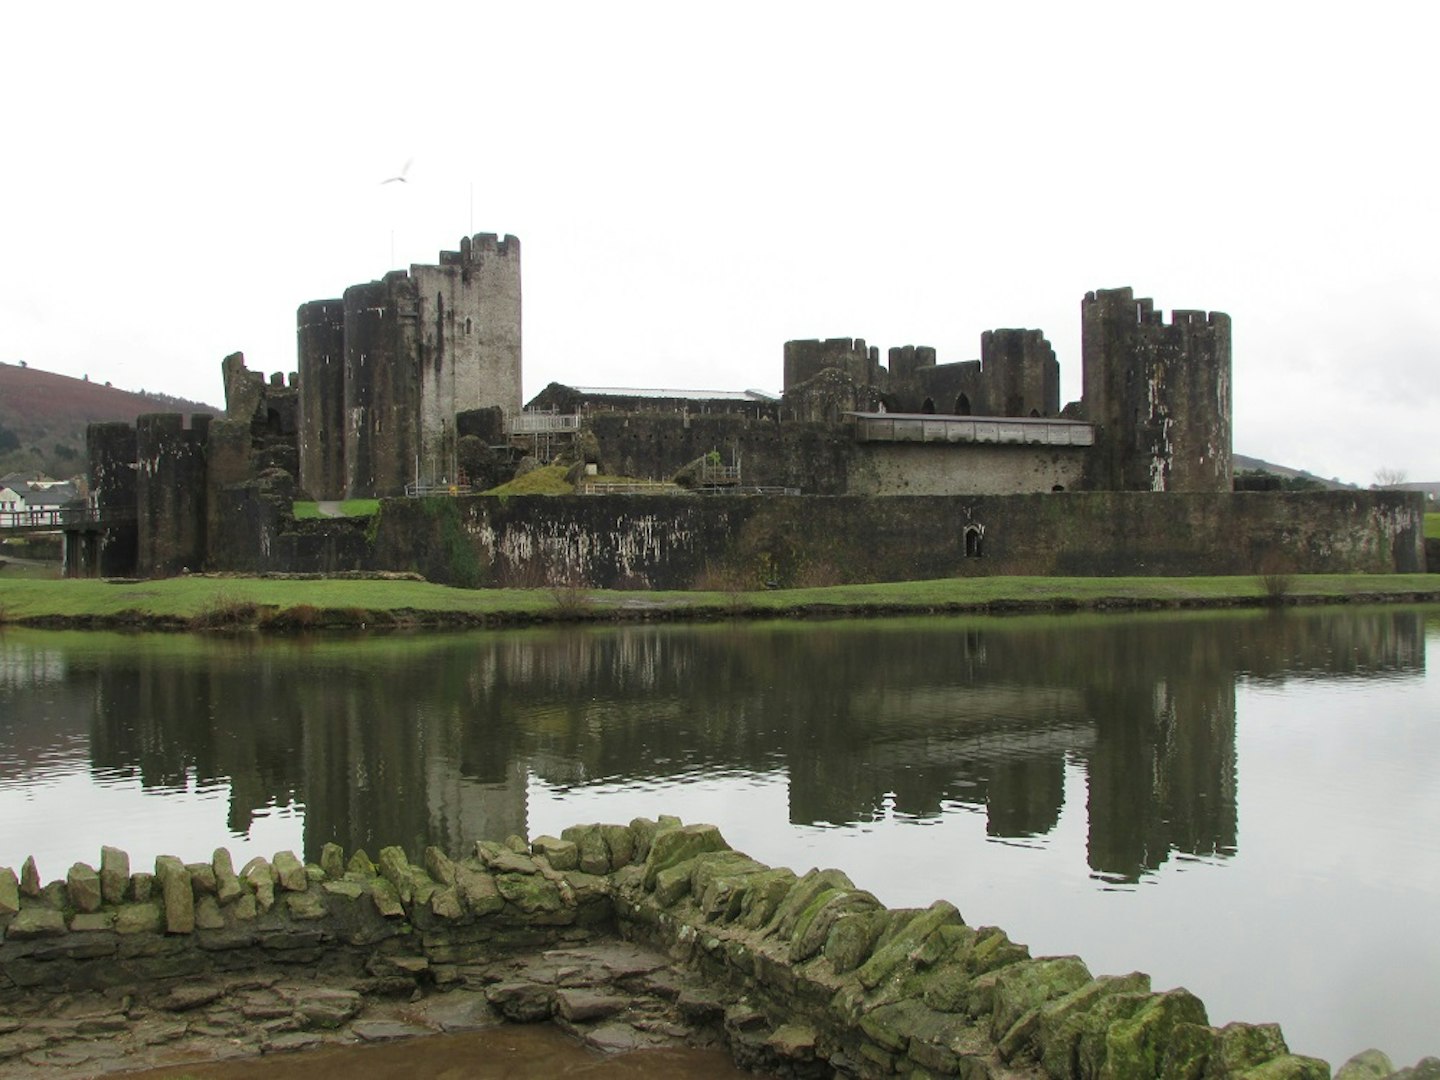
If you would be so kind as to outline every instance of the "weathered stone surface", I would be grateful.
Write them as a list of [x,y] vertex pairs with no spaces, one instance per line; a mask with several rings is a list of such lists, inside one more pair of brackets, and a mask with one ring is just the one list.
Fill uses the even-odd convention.
[[440,849],[432,845],[426,848],[423,855],[423,861],[426,872],[434,881],[443,885],[454,885],[456,878],[456,865],[453,860]]
[[198,900],[194,901],[194,924],[197,930],[225,930],[225,917],[220,912],[220,901],[212,896],[203,896]]
[[288,892],[302,892],[308,889],[309,882],[304,865],[294,853],[289,851],[276,852],[271,862],[276,881],[280,888]]
[[1237,1080],[1330,1080],[1330,1067],[1328,1063],[1320,1059],[1298,1055],[1287,1054],[1234,1074]]
[[438,890],[432,894],[429,903],[431,912],[438,918],[449,919],[459,919],[466,913],[458,891],[455,887],[447,887]]
[[1022,1017],[1046,1003],[1078,989],[1091,981],[1090,971],[1077,956],[1038,959],[1014,964],[984,978],[994,978],[994,984],[989,1031],[993,1039],[1000,1041]]
[[460,864],[456,871],[456,886],[466,906],[473,914],[482,916],[503,910],[505,900],[500,894],[493,877],[488,873]]
[[312,988],[299,995],[295,1003],[295,1009],[309,1025],[327,1029],[336,1029],[360,1013],[364,1003],[362,996],[357,991],[326,988]]
[[430,1033],[428,1029],[418,1025],[397,1021],[376,1020],[378,1021],[358,1021],[351,1025],[351,1031],[364,1042],[370,1043],[391,1041],[416,1037]]
[[130,860],[127,852],[114,847],[102,846],[99,875],[103,902],[110,904],[119,904],[123,902],[130,879]]
[[67,930],[64,914],[58,909],[35,906],[25,906],[12,919],[5,931],[7,939],[22,940],[63,936]]
[[801,963],[820,953],[835,923],[844,916],[880,910],[884,907],[877,898],[865,890],[836,891],[832,894],[822,893],[798,918],[790,943],[789,958],[792,963]]
[[33,855],[29,855],[22,865],[19,882],[19,888],[22,895],[29,898],[38,898],[42,887],[38,870]]
[[69,928],[72,933],[86,933],[108,931],[115,929],[116,913],[111,910],[88,913],[78,913],[71,918]]
[[184,863],[186,870],[190,873],[192,888],[197,899],[205,895],[215,895],[217,891],[216,879],[213,866],[210,862]]
[[155,882],[154,875],[148,872],[132,872],[129,893],[130,898],[136,902],[141,903],[147,902],[152,898]]
[[770,924],[787,896],[795,887],[799,879],[792,870],[785,868],[775,868],[747,879],[739,911],[734,921],[743,928],[757,930]]
[[691,862],[683,862],[677,865],[665,868],[655,875],[653,888],[655,902],[665,908],[671,907],[690,892],[692,876]]
[[1249,1024],[1236,1022],[1219,1029],[1211,1063],[1207,1070],[1210,1074],[1229,1076],[1290,1053],[1278,1024]]
[[262,858],[257,857],[249,861],[239,875],[253,898],[259,913],[264,914],[273,907],[275,896],[275,874],[270,864]]
[[322,888],[301,892],[289,892],[284,894],[285,907],[290,917],[298,921],[310,921],[324,918],[330,913]]
[[579,869],[583,872],[597,875],[606,874],[612,869],[609,850],[600,825],[585,826],[574,835],[569,835],[569,829],[562,838],[576,843],[579,857]]
[[497,890],[504,899],[516,905],[524,914],[531,915],[544,912],[558,912],[565,906],[558,887],[555,883],[535,874],[501,873],[495,880]]
[[823,948],[824,954],[836,972],[843,974],[858,968],[870,955],[889,920],[889,911],[855,911],[847,912],[837,918],[831,928]]
[[646,859],[643,885],[648,890],[653,890],[656,875],[663,870],[707,852],[725,850],[729,847],[716,827],[712,825],[692,825],[658,831],[653,839]]
[[338,844],[332,841],[323,845],[320,862],[320,866],[327,878],[334,880],[343,877],[345,870],[343,848]]
[[687,864],[692,868],[690,891],[694,896],[702,916],[709,921],[730,921],[738,914],[743,903],[748,880],[756,874],[765,872],[769,868],[740,852],[721,850],[698,856]]
[[959,911],[947,901],[937,901],[934,905],[904,925],[903,929],[891,939],[882,943],[857,971],[857,976],[862,986],[871,989],[877,986],[903,963],[915,949],[919,948],[930,935],[948,924],[963,924]]
[[167,1011],[176,1012],[190,1011],[210,1004],[220,999],[224,993],[224,987],[216,984],[208,983],[188,983],[173,988],[167,996],[159,1002],[159,1006]]
[[560,988],[554,992],[555,1009],[558,1015],[574,1023],[590,1022],[613,1016],[626,1008],[631,1000],[624,996],[600,992],[585,988]]
[[346,867],[347,873],[363,878],[373,877],[377,872],[375,865],[363,849],[358,849],[352,856]]
[[160,904],[153,902],[125,904],[117,909],[114,930],[121,935],[130,935],[159,932],[164,925],[164,913]]
[[221,905],[227,905],[237,901],[246,891],[234,869],[232,856],[228,849],[222,847],[214,850],[210,865],[214,876],[216,897]]
[[1378,1049],[1370,1048],[1352,1056],[1335,1071],[1333,1080],[1381,1080],[1396,1071],[1392,1062],[1388,1055]]
[[189,873],[178,858],[163,855],[156,858],[155,875],[160,887],[167,932],[185,935],[194,931],[194,896]]
[[98,911],[102,902],[101,886],[98,872],[85,863],[77,862],[70,867],[66,877],[66,891],[70,905],[77,911],[88,913]]
[[392,884],[387,880],[380,878],[375,878],[368,885],[368,890],[377,912],[382,916],[388,918],[398,918],[404,916],[405,910],[399,895]]
[[331,880],[323,883],[322,890],[328,894],[342,897],[351,901],[356,900],[366,892],[365,886],[359,881],[341,880]]
[[642,863],[648,859],[648,854],[655,835],[661,827],[658,822],[647,818],[638,817],[631,820],[628,827],[631,833],[635,846],[633,857],[633,862]]
[[806,1062],[814,1060],[818,1037],[816,1031],[809,1026],[798,1024],[784,1024],[775,1030],[766,1041],[766,1046],[781,1057],[792,1060]]
[[1087,1027],[1087,1021],[1102,1001],[1112,996],[1127,994],[1134,998],[1149,993],[1150,976],[1138,972],[1123,976],[1101,976],[1072,992],[1042,1006],[1035,1039],[1041,1063],[1051,1076],[1060,1077],[1072,1075],[1080,1040]]
[[1414,1065],[1399,1070],[1394,1074],[1395,1080],[1440,1080],[1440,1058],[1433,1056],[1425,1056]]
[[531,849],[534,854],[545,857],[553,869],[560,871],[576,870],[579,866],[579,854],[577,845],[571,841],[543,835],[532,840]]
[[494,873],[535,874],[539,872],[539,867],[533,859],[514,851],[507,846],[489,841],[481,841],[476,844],[476,854],[482,863]]
[[20,901],[19,880],[13,869],[6,867],[0,867],[0,916],[11,915],[19,911]]
[[553,1010],[554,988],[527,981],[508,981],[494,984],[486,988],[485,992],[488,1003],[498,1012],[508,1020],[525,1023],[535,1022],[549,1018]]
[[614,870],[631,864],[635,859],[635,838],[628,827],[616,824],[602,824],[599,829],[609,852],[610,869]]
[[1177,1024],[1204,1026],[1209,1022],[1203,1003],[1187,990],[1177,989],[1153,996],[1135,1013],[1112,1024],[1105,1036],[1106,1056],[1102,1076],[1121,1079],[1158,1076]]

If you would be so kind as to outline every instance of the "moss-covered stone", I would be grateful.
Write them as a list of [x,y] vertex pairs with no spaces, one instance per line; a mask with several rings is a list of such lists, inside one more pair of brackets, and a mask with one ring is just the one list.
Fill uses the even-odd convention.
[[1160,1075],[1169,1080],[1202,1080],[1206,1075],[1207,1067],[1219,1044],[1218,1031],[1207,1025],[1178,1023],[1170,1034],[1160,1065]]
[[42,887],[38,870],[34,857],[30,855],[25,860],[22,866],[19,878],[19,890],[22,896],[29,898],[38,898]]
[[20,910],[20,902],[19,879],[11,867],[0,867],[0,917],[14,914]]
[[1383,1052],[1377,1049],[1371,1048],[1352,1056],[1335,1071],[1334,1080],[1382,1080],[1396,1071],[1391,1059]]
[[437,846],[427,846],[423,854],[423,861],[426,874],[437,883],[448,886],[454,885],[456,878],[456,863]]
[[288,892],[302,892],[308,888],[309,880],[302,862],[292,851],[281,851],[276,853],[271,863],[275,873],[276,882],[281,889]]
[[981,975],[1030,958],[1028,947],[1011,941],[1004,931],[994,927],[982,927],[977,932],[977,938],[966,959],[967,967],[976,975]]
[[656,874],[653,889],[654,901],[663,908],[669,908],[690,892],[692,876],[691,860],[663,869]]
[[66,885],[67,897],[70,907],[81,912],[91,913],[99,910],[102,900],[99,873],[83,862],[76,862],[70,867],[66,877]]
[[1107,1031],[1105,1040],[1106,1058],[1099,1074],[1102,1080],[1148,1080],[1159,1075],[1176,1027],[1181,1024],[1205,1026],[1209,1023],[1204,1005],[1197,997],[1182,988],[1149,997],[1138,1011],[1113,1023]]
[[345,870],[343,848],[339,844],[332,841],[323,845],[319,864],[329,880],[337,880],[343,877]]
[[1077,956],[1043,958],[1019,962],[976,980],[977,984],[986,979],[993,979],[989,1029],[992,1038],[998,1041],[1027,1013],[1038,1010],[1040,1006],[1074,991],[1090,982],[1092,977],[1087,967]]
[[166,928],[169,933],[186,934],[194,932],[194,896],[189,872],[178,858],[163,855],[156,858],[156,878],[161,890],[161,897],[165,912]]
[[[663,870],[707,852],[725,850],[729,847],[717,827],[703,824],[662,830],[657,832],[653,840],[646,860],[643,887],[648,890],[654,889],[656,876]],[[582,845],[582,870],[584,865]]]
[[922,945],[929,936],[947,924],[963,924],[959,911],[950,903],[942,900],[937,902],[921,914],[905,924],[903,930],[879,947],[857,971],[857,976],[862,986],[871,990],[888,977],[902,964],[906,962],[911,952]]
[[823,947],[823,952],[835,971],[843,974],[854,970],[867,960],[889,921],[889,912],[882,910],[847,911],[835,920],[830,929]]
[[195,907],[195,925],[197,930],[216,930],[225,929],[226,921],[221,911],[217,897],[210,895],[198,897]]
[[317,889],[303,892],[289,892],[285,894],[285,906],[290,918],[299,921],[306,921],[322,919],[330,913],[323,890]]
[[6,937],[11,939],[20,940],[64,936],[68,930],[63,912],[57,909],[35,905],[26,905],[14,916],[5,931]]
[[456,887],[467,909],[474,915],[481,916],[492,914],[503,909],[505,901],[499,892],[494,879],[490,874],[460,863],[456,870]]
[[1290,1053],[1282,1032],[1278,1024],[1249,1024],[1236,1022],[1219,1029],[1211,1063],[1207,1069],[1207,1076],[1228,1077]]
[[502,897],[528,915],[550,912],[559,912],[565,906],[556,883],[534,874],[502,873],[495,878],[496,887]]
[[131,871],[128,853],[115,847],[103,846],[101,850],[101,859],[99,872],[102,897],[104,902],[112,905],[124,902]]
[[1042,1005],[1034,1040],[1039,1060],[1050,1076],[1059,1078],[1080,1076],[1078,1054],[1081,1037],[1087,1029],[1088,1020],[1100,1004],[1110,997],[1125,994],[1135,997],[1149,993],[1150,976],[1137,972],[1122,976],[1102,976],[1068,994]]
[[539,872],[539,865],[527,854],[517,853],[507,846],[489,841],[481,841],[476,844],[476,855],[483,865],[496,874],[509,873],[535,874]]
[[630,822],[629,826],[634,842],[633,861],[641,864],[646,861],[654,837],[660,829],[659,823],[648,818],[636,817]]
[[185,867],[191,876],[191,884],[197,899],[205,895],[215,895],[217,890],[215,877],[212,865],[208,862],[185,863]]
[[227,905],[239,899],[244,892],[244,887],[234,869],[231,853],[224,847],[215,849],[210,863],[215,877],[216,897],[221,905]]
[[1236,1080],[1330,1080],[1330,1065],[1321,1059],[1298,1055],[1288,1054],[1271,1059],[1264,1063],[1233,1074]]
[[387,878],[375,877],[368,882],[368,891],[377,912],[384,918],[402,918],[405,914],[405,908],[397,891]]
[[635,859],[635,838],[627,826],[615,824],[602,824],[599,828],[608,848],[611,871],[631,864]]
[[117,933],[126,936],[144,933],[159,933],[164,925],[164,914],[160,904],[153,902],[123,904],[117,908],[114,928]]
[[821,895],[801,916],[791,937],[789,955],[792,963],[802,963],[820,953],[837,921],[845,916],[882,910],[884,906],[870,893],[863,890],[850,890]]
[[792,936],[801,917],[821,895],[828,892],[854,889],[855,885],[848,876],[835,869],[812,869],[799,878],[779,906],[765,929],[787,943]]
[[561,872],[578,869],[579,865],[579,854],[577,845],[571,841],[551,836],[541,836],[534,839],[531,846],[534,854],[545,857],[553,869]]
[[408,859],[403,850],[397,846],[389,846],[382,849],[379,854],[377,867],[381,875],[394,889],[401,902],[407,904],[413,901],[416,883]]
[[772,921],[781,905],[798,882],[796,874],[787,868],[776,868],[761,872],[746,879],[746,888],[738,912],[733,921],[745,929],[758,930]]
[[348,862],[346,868],[347,872],[364,878],[373,877],[377,872],[375,865],[366,852],[362,849],[357,849]]

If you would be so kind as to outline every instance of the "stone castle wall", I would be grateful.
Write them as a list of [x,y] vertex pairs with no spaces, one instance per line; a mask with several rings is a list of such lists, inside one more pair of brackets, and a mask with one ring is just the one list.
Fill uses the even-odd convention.
[[[973,928],[944,900],[926,909],[888,909],[837,870],[776,870],[730,849],[714,826],[637,819],[629,825],[580,825],[555,837],[480,843],[458,860],[431,846],[418,866],[399,847],[381,850],[377,862],[327,844],[316,866],[285,852],[236,868],[223,848],[205,863],[160,856],[152,871],[133,873],[124,852],[104,848],[98,869],[77,862],[62,880],[43,886],[32,858],[19,872],[0,868],[0,1010],[20,1015],[0,1035],[21,1053],[44,1052],[50,1001],[64,997],[70,1010],[114,1000],[115,1008],[75,1034],[124,1044],[156,1009],[185,1032],[185,1016],[229,993],[249,993],[247,1019],[259,1030],[336,1029],[361,1014],[375,997],[480,990],[492,1009],[510,1020],[564,1019],[579,1034],[625,1010],[615,996],[592,993],[574,950],[598,939],[621,937],[650,946],[671,959],[668,977],[657,962],[632,965],[629,973],[688,1012],[692,1022],[718,1028],[740,1065],[793,1075],[1110,1078],[1279,1076],[1329,1080],[1326,1062],[1291,1055],[1276,1024],[1210,1026],[1203,1003],[1183,989],[1156,993],[1145,974],[1095,977],[1076,956],[1035,958],[996,927]],[[279,969],[293,982],[327,979],[332,988],[263,1003],[252,991],[275,984],[255,977]],[[544,974],[500,979],[495,959],[561,947]]]
[[689,588],[722,569],[751,587],[767,582],[784,586],[1014,574],[1077,576],[1424,572],[1423,501],[1414,493],[1362,492],[1182,494],[1066,493],[1037,495],[849,497],[545,496],[386,501],[361,569],[416,570],[433,580],[473,585],[582,581],[596,587]]

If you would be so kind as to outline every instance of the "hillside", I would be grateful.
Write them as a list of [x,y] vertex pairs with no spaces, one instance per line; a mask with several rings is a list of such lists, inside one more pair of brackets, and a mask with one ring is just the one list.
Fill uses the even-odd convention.
[[0,362],[0,475],[18,471],[40,471],[62,479],[85,471],[85,431],[88,423],[97,421],[133,421],[141,414],[154,412],[221,413],[216,407],[156,393],[124,391],[102,384]]

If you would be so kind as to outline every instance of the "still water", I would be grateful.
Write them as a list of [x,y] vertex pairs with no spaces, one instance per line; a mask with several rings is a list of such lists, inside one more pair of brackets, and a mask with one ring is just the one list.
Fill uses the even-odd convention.
[[0,866],[35,856],[46,881],[116,844],[140,867],[162,852],[200,860],[222,843],[241,861],[289,847],[316,861],[322,846],[468,849],[475,838],[556,833],[567,824],[669,814],[718,824],[731,844],[772,865],[838,867],[893,907],[950,899],[973,925],[1000,924],[1037,954],[1079,953],[1096,974],[1148,970],[1159,988],[1184,985],[1207,1002],[1212,1022],[1280,1020],[1293,1049],[1338,1062],[1372,1044],[1406,1064],[1440,1047],[1440,680],[1428,671],[1427,650],[1440,648],[1440,608],[1226,614],[933,620],[553,630],[337,640],[9,632],[0,636]]

